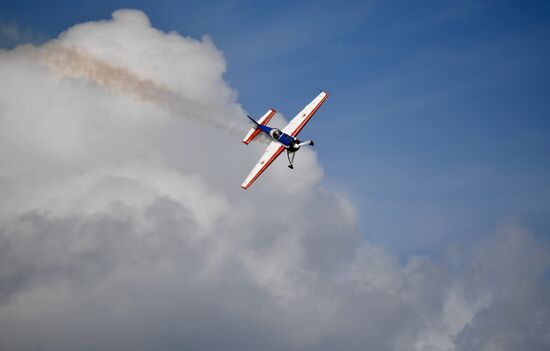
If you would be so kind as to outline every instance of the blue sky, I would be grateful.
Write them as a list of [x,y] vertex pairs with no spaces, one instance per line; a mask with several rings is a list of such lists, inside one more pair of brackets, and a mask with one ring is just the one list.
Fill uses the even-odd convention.
[[[262,2],[102,1],[2,1],[0,5],[0,20],[3,26],[16,26],[24,39],[39,41],[54,37],[72,25],[86,21],[110,18],[112,10],[126,7],[144,10],[155,27],[193,37],[208,35],[225,55],[227,63],[226,78],[239,95],[239,101],[250,114],[259,115],[271,106],[290,117],[317,93],[317,86],[332,93],[316,120],[304,131],[303,136],[315,139],[320,162],[324,169],[326,186],[348,193],[359,209],[360,227],[365,237],[403,255],[436,252],[452,243],[492,232],[502,222],[516,222],[542,237],[549,235],[550,199],[550,3],[543,1],[453,1],[289,2],[281,1],[267,5]],[[17,41],[2,38],[3,46],[13,46]]]

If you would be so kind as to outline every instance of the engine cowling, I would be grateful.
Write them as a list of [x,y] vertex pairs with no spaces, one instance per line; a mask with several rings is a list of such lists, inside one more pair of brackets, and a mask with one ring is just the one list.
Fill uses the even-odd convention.
[[294,152],[298,150],[299,150],[300,146],[300,140],[296,139],[295,140],[291,142],[289,147],[289,151]]

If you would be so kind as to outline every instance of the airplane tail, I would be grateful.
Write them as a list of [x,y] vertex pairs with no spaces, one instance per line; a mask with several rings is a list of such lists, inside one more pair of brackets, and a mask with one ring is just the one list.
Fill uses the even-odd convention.
[[255,123],[255,127],[252,128],[246,135],[242,141],[245,144],[249,144],[260,132],[259,124],[260,125],[266,125],[272,118],[275,115],[276,111],[275,109],[270,109],[257,121],[256,121],[252,118],[249,116],[247,116],[251,121]]

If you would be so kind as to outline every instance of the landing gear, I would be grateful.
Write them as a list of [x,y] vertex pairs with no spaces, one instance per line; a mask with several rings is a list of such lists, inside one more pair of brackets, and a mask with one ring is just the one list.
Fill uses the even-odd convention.
[[303,146],[308,145],[313,146],[314,144],[313,140],[307,140],[309,141],[300,142],[296,137],[290,144],[288,148],[286,150],[289,163],[288,167],[291,169],[294,169],[293,163],[295,155],[295,152],[299,150],[301,146]]
[[294,169],[293,163],[295,155],[295,152],[292,152],[287,149],[287,156],[289,163],[288,167],[291,169]]

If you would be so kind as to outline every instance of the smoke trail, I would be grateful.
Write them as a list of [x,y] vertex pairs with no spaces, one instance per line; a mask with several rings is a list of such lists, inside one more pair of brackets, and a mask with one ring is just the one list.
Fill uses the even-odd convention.
[[86,79],[94,83],[98,86],[111,92],[127,95],[144,102],[152,103],[165,110],[175,115],[193,119],[226,131],[233,135],[243,135],[248,128],[243,122],[239,125],[229,123],[224,117],[220,111],[205,104],[186,98],[150,79],[144,78],[126,68],[114,65],[91,55],[80,48],[63,46],[57,43],[49,43],[32,51],[31,57],[59,73],[67,76]]

